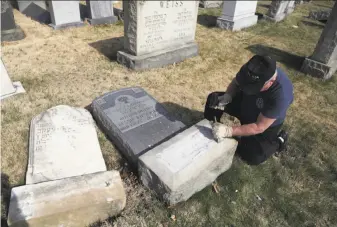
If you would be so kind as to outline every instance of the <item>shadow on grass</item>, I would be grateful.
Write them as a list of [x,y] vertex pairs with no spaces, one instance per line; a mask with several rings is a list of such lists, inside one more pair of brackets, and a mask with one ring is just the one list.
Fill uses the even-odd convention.
[[267,46],[260,44],[255,44],[257,45],[252,45],[246,48],[247,49],[253,53],[256,54],[264,55],[268,55],[274,58],[275,60],[283,63],[289,67],[299,71],[305,58],[305,57],[300,56],[292,54],[282,50],[272,47]]
[[117,59],[117,52],[121,50],[123,50],[124,42],[124,37],[117,37],[113,38],[99,41],[92,43],[88,44],[99,52],[104,55],[112,61],[116,61]]
[[309,21],[303,20],[302,23],[307,26],[315,27],[321,29],[323,29],[325,26],[322,24],[316,23]]

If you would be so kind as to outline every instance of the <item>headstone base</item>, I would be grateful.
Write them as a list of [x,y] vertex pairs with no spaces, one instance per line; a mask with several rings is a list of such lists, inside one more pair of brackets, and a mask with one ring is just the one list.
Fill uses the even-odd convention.
[[20,40],[25,38],[25,35],[21,28],[18,26],[14,29],[13,29],[1,31],[1,42],[6,41],[15,41]]
[[171,64],[180,62],[184,60],[198,55],[198,48],[197,44],[193,42],[194,43],[189,43],[182,46],[176,49],[168,49],[155,52],[148,54],[137,56],[132,55],[123,51],[119,51],[117,54],[117,61],[121,64],[131,69],[135,70],[139,70],[152,68],[156,68]]
[[253,16],[242,18],[238,20],[233,20],[235,21],[228,20],[221,18],[222,17],[217,18],[217,27],[227,30],[238,31],[242,29],[250,27],[256,24],[257,24],[258,16],[254,15]]
[[326,64],[316,61],[313,60],[309,58],[306,58],[303,63],[301,70],[302,72],[310,75],[316,77],[324,79],[328,79],[336,72],[337,68],[337,64],[333,65],[335,66],[330,66]]
[[100,18],[94,19],[89,19],[88,17],[87,22],[88,20],[89,24],[93,25],[108,24],[113,24],[117,22],[118,20],[119,19],[115,16],[113,16],[111,17]]
[[15,90],[15,92],[13,93],[8,94],[4,95],[1,96],[0,100],[4,99],[17,94],[24,93],[26,92],[22,85],[20,81],[16,81],[18,82],[13,82],[13,86]]
[[210,184],[221,174],[230,168],[238,142],[234,139],[226,139],[219,143],[214,140],[210,123],[208,120],[204,120],[191,127],[167,141],[161,144],[140,157],[139,168],[139,172],[140,178],[144,185],[150,189],[154,190],[157,195],[170,205],[185,201],[194,194]]
[[49,26],[56,30],[60,30],[65,29],[71,27],[81,27],[85,25],[83,22],[73,22],[75,23],[70,23],[57,25],[53,24],[49,24]]
[[118,171],[106,171],[101,172],[40,183],[16,187],[12,189],[8,216],[8,224],[10,227],[31,226],[67,226],[78,227],[87,226],[97,221],[102,220],[119,213],[124,209],[126,201],[126,197],[122,181]]
[[200,5],[204,8],[218,8],[222,6],[223,5],[223,1],[212,1],[208,0],[206,1],[201,1]]

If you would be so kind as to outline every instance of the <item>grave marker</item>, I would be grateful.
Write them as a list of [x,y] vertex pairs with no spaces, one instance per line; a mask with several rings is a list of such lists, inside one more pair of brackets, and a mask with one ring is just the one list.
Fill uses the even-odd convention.
[[198,54],[198,48],[195,42],[195,34],[199,1],[140,1],[132,0],[130,1],[123,1],[124,17],[124,50],[118,52],[117,57],[118,62],[132,69],[142,69],[158,67],[179,62]]
[[1,80],[1,88],[0,93],[1,91],[1,96],[0,100],[11,96],[17,94],[26,92],[25,91],[23,87],[22,88],[21,82],[18,81],[13,83],[12,82],[2,61],[1,59],[1,66],[0,64],[1,72],[1,76],[0,74]]
[[42,23],[49,24],[51,21],[50,14],[48,10],[48,1],[31,1],[23,0],[25,1],[20,0],[22,1],[18,1],[18,5],[19,11],[27,16],[32,18],[32,19]]
[[118,19],[114,14],[112,5],[112,1],[104,1],[86,0],[89,18],[88,21],[91,25],[106,24],[110,24],[115,23],[119,20]]
[[74,108],[69,106],[61,105],[49,109],[33,118],[31,122],[30,130],[29,157],[26,179],[26,184],[31,184],[87,174],[103,171],[106,171],[106,166],[100,148],[93,120],[90,114],[87,110],[80,108]]
[[267,14],[265,16],[266,19],[269,20],[276,22],[282,21],[284,19],[290,14],[294,11],[295,5],[295,0],[288,1],[286,0],[273,0],[271,4]]
[[20,27],[16,25],[14,18],[13,10],[11,5],[9,1],[3,0],[1,2],[1,41],[14,41],[19,40],[24,38],[25,36],[23,32]]
[[228,30],[232,30],[235,31],[255,25],[257,22],[258,16],[255,15],[255,13],[257,5],[257,1],[245,1],[238,0],[234,1],[224,1],[223,6],[223,11],[221,16],[217,18],[217,27]]
[[205,0],[201,0],[200,2],[203,7],[206,8],[217,8],[222,6],[224,1],[219,1]]
[[166,111],[164,107],[148,94],[141,87],[132,87],[110,92],[94,100],[92,106],[93,116],[98,124],[126,158],[134,165],[136,166],[138,162],[138,157],[162,142],[186,126],[183,123],[175,119]]
[[49,25],[55,29],[63,29],[69,27],[77,27],[82,26],[85,24],[81,21],[80,14],[80,8],[79,1],[63,1],[53,0],[49,2],[49,6],[51,17],[51,21],[53,22]]

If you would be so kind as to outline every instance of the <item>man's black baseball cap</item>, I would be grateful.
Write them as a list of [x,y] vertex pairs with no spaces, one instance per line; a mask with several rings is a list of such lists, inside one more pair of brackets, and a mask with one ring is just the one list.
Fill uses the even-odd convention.
[[249,95],[258,94],[266,82],[275,74],[276,68],[276,61],[269,56],[254,55],[245,65],[243,65],[240,70],[236,76],[236,80],[241,90],[245,93]]

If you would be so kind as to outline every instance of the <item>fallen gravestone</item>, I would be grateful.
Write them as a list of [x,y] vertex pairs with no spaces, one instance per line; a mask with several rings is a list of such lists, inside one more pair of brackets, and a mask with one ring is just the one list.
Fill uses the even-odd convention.
[[50,12],[49,14],[48,5],[48,1],[31,1],[23,0],[25,1],[20,0],[22,1],[17,1],[18,3],[18,8],[20,12],[36,21],[46,24],[47,24],[51,23]]
[[19,26],[17,26],[14,19],[13,10],[11,5],[9,1],[3,0],[1,2],[1,41],[14,41],[24,39],[25,35]]
[[290,14],[294,11],[295,5],[295,0],[287,1],[289,0],[273,0],[266,15],[264,17],[265,19],[276,22],[282,21],[284,19]]
[[76,1],[65,1],[51,0],[53,1],[49,1],[49,6],[51,17],[51,21],[53,22],[49,25],[55,29],[62,29],[70,27],[77,27],[82,26],[85,24],[81,21],[80,14],[80,5],[78,0]]
[[309,16],[308,16],[310,19],[326,22],[330,16],[331,12],[331,10],[319,10],[317,11],[310,11]]
[[[40,183],[16,187],[12,189],[8,216],[8,227],[35,226],[47,227],[50,226],[79,227],[88,226],[98,221],[106,219],[121,212],[125,206],[126,202],[126,197],[122,182],[118,171],[101,172]],[[77,160],[72,160],[75,165]]]
[[41,182],[55,180],[75,176],[103,171],[106,171],[106,166],[100,148],[92,117],[88,111],[82,108],[74,108],[69,106],[61,105],[52,108],[38,115],[32,119],[30,129],[29,159],[26,180],[26,184],[33,184]]
[[114,14],[112,5],[112,1],[104,1],[88,0],[86,1],[88,12],[89,17],[88,21],[91,25],[106,24],[110,24],[115,23],[119,20],[118,19]]
[[1,91],[0,89],[1,96],[0,100],[11,96],[17,94],[21,93],[25,93],[25,91],[21,84],[22,83],[18,81],[13,83],[12,82],[8,75],[7,71],[1,59],[0,69],[1,67],[1,76],[0,74],[1,80]]
[[123,1],[124,17],[124,50],[117,53],[117,61],[121,64],[132,69],[144,69],[158,67],[183,61],[185,59],[198,55],[198,47],[195,41],[195,35],[199,1],[132,1]]
[[208,120],[204,120],[191,127],[167,141],[161,144],[140,157],[139,166],[139,173],[141,180],[146,187],[155,191],[163,200],[171,205],[187,200],[194,194],[213,182],[218,176],[230,168],[237,145],[236,139],[226,139],[219,143],[216,142],[213,137],[211,126]]
[[175,119],[167,112],[163,106],[141,88],[137,87],[132,87],[110,92],[94,100],[92,104],[92,109],[93,115],[98,125],[102,128],[105,133],[127,159],[135,166],[137,166],[138,158],[141,155],[185,127],[183,123]]
[[217,18],[217,23],[216,21],[217,27],[218,27],[223,29],[235,31],[255,25],[257,23],[258,17],[255,13],[257,5],[257,1],[224,1],[222,14],[221,16]]

